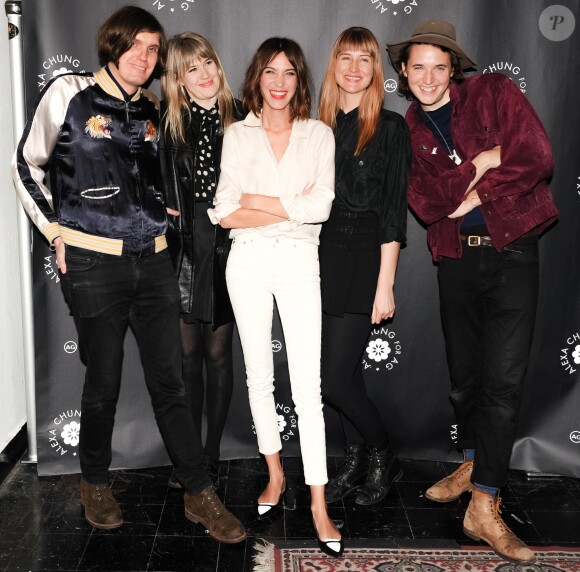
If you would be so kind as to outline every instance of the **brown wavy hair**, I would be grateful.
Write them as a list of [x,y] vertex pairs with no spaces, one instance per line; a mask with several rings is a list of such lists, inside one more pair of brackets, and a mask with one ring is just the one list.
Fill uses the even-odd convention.
[[291,121],[308,119],[310,115],[311,101],[311,89],[312,83],[310,74],[303,51],[296,41],[286,38],[272,37],[262,43],[254,55],[246,73],[243,88],[243,103],[245,107],[256,115],[260,115],[263,104],[263,99],[260,87],[260,82],[263,71],[278,54],[284,53],[296,72],[297,78],[297,89],[289,105]]
[[450,55],[451,67],[452,74],[450,80],[458,84],[462,83],[465,78],[462,68],[459,56],[452,50],[444,46],[439,45],[414,42],[407,44],[403,47],[397,60],[391,62],[397,72],[399,77],[398,88],[398,94],[409,101],[413,101],[416,99],[409,87],[408,80],[402,69],[402,63],[406,68],[410,55],[410,50],[412,46],[417,44],[432,45],[438,48],[442,51]]
[[149,12],[140,7],[132,6],[124,6],[112,14],[100,27],[97,38],[97,46],[99,62],[102,67],[111,62],[117,65],[120,57],[130,49],[137,35],[142,32],[159,33],[160,45],[158,53],[157,68],[162,69],[165,64],[167,49],[167,41],[163,27],[157,19]]
[[373,65],[373,74],[371,82],[365,92],[358,109],[359,130],[355,156],[359,155],[370,142],[376,131],[378,122],[384,99],[384,78],[380,48],[377,39],[371,31],[362,27],[351,27],[340,34],[335,42],[330,55],[322,85],[319,108],[319,118],[334,130],[336,126],[336,118],[340,108],[340,92],[335,77],[336,64],[340,55],[346,51],[361,51],[367,53],[371,56]]
[[217,95],[220,119],[222,128],[225,129],[235,121],[234,116],[235,101],[232,92],[228,83],[219,57],[211,43],[204,36],[191,32],[184,32],[173,37],[169,42],[168,47],[166,69],[161,79],[162,89],[167,105],[167,109],[163,119],[165,127],[174,141],[185,143],[184,111],[191,118],[191,112],[189,104],[189,96],[185,88],[181,83],[194,61],[212,60],[216,64],[220,85]]

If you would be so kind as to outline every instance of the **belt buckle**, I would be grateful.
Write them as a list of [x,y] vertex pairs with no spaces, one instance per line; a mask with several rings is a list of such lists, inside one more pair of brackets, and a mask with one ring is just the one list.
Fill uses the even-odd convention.
[[468,246],[480,246],[481,244],[481,236],[477,235],[469,235],[467,238],[467,242]]
[[346,234],[350,234],[350,235],[354,234],[354,227],[349,225],[345,226],[344,227],[344,233]]

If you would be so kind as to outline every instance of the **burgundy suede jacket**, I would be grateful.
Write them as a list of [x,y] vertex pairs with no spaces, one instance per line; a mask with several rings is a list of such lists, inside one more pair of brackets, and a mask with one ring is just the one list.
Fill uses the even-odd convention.
[[498,74],[487,74],[471,77],[460,84],[450,83],[450,96],[452,103],[451,134],[456,149],[463,162],[458,166],[452,161],[420,117],[418,103],[414,102],[407,111],[406,118],[410,131],[413,155],[408,192],[408,202],[415,213],[428,227],[427,241],[434,260],[439,261],[444,257],[461,258],[462,248],[459,231],[463,217],[451,219],[447,216],[456,210],[476,172],[472,159],[482,151],[501,145],[501,165],[487,171],[475,186],[482,203],[481,210],[494,245],[498,250],[534,228],[540,232],[556,220],[558,213],[547,183],[553,171],[553,160],[550,142],[536,113],[526,98],[506,75]]

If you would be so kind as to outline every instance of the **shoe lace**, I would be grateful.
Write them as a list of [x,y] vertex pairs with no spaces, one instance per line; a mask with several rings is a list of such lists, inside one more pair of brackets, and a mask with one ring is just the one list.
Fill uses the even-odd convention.
[[334,481],[339,483],[347,479],[350,475],[351,471],[355,469],[357,464],[357,453],[351,449],[347,449],[345,457],[342,464],[333,480]]
[[111,489],[108,484],[104,484],[100,485],[95,485],[95,495],[97,501],[102,502],[107,500],[111,500],[113,498]]
[[471,470],[472,464],[473,463],[466,462],[468,463],[464,463],[451,474],[448,478],[451,479],[458,479],[464,476],[464,474]]
[[369,457],[369,472],[377,469],[382,470],[387,467],[386,459],[385,455],[380,452],[376,451],[372,451]]
[[505,523],[503,519],[499,516],[502,514],[501,505],[502,500],[499,494],[495,500],[496,501],[492,501],[494,505],[493,509],[494,519],[503,531],[513,535],[513,533]]
[[222,514],[224,506],[219,499],[211,487],[203,497],[202,503],[209,505],[209,509],[218,517]]

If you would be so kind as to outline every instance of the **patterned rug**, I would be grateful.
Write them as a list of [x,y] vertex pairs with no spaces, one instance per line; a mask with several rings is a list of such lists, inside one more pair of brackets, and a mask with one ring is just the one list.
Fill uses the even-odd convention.
[[377,548],[347,548],[341,558],[328,558],[316,548],[279,546],[263,541],[255,544],[254,567],[253,572],[560,572],[580,572],[580,549],[550,548],[536,549],[537,561],[531,565],[514,565],[497,556],[490,549],[483,547],[462,547],[455,549]]

